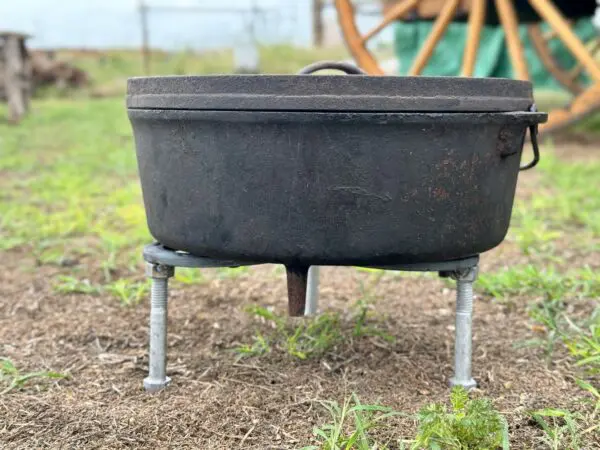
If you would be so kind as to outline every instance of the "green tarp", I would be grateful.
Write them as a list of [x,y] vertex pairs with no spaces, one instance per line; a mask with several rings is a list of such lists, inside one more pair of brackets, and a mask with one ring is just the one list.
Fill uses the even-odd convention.
[[[486,26],[482,32],[475,72],[476,77],[498,77],[513,78],[513,72],[504,38],[504,30],[500,27],[492,27]],[[437,46],[433,55],[422,75],[441,76],[455,76],[460,74],[468,24],[464,23],[451,23],[442,40]],[[405,74],[432,28],[432,22],[400,22],[396,24],[395,35],[395,52],[398,58],[400,73]],[[545,69],[528,37],[525,25],[521,25],[519,31],[525,50],[531,80],[537,88],[557,89],[561,87]],[[558,39],[550,40],[550,49],[562,67],[572,68],[576,62],[569,52]],[[582,19],[574,24],[573,29],[584,42],[594,37],[597,33],[590,19]],[[542,24],[543,30],[548,30],[547,24]]]

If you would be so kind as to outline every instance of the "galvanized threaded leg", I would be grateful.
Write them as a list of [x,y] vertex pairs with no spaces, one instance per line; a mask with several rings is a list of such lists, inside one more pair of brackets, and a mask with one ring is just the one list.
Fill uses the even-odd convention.
[[319,266],[311,266],[308,273],[307,290],[305,306],[305,316],[316,315],[318,307],[319,287]]
[[451,386],[461,385],[467,389],[475,388],[476,383],[472,376],[472,324],[473,302],[473,284],[477,276],[477,267],[461,271],[454,272],[452,276],[457,282],[456,328],[455,333],[455,372],[450,381]]
[[147,263],[147,275],[152,279],[151,292],[150,335],[149,366],[149,373],[148,377],[144,379],[144,387],[147,392],[155,392],[160,390],[167,386],[170,382],[170,378],[166,376],[167,321],[168,305],[168,280],[174,273],[174,268],[169,266]]

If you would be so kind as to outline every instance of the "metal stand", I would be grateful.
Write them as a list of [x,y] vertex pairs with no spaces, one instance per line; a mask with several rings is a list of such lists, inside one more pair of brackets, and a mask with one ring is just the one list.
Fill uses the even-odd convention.
[[[168,279],[173,276],[175,267],[202,268],[235,267],[255,265],[260,263],[210,259],[168,249],[159,244],[153,244],[145,247],[143,255],[147,265],[147,275],[152,279],[150,325],[149,375],[144,380],[144,388],[149,392],[156,392],[167,386],[171,380],[166,374],[167,324],[168,296]],[[438,272],[442,277],[451,277],[457,281],[456,341],[455,346],[455,372],[450,381],[451,386],[460,385],[470,389],[477,385],[471,375],[472,351],[472,335],[473,285],[477,275],[479,256],[466,259],[436,263],[413,264],[373,267],[385,270]],[[318,307],[319,266],[312,266],[309,271],[306,297],[305,316],[316,314]]]
[[[449,277],[457,281],[457,295],[455,327],[455,344],[454,375],[448,383],[452,386],[460,385],[469,390],[476,387],[477,383],[472,377],[472,325],[473,303],[473,284],[477,277],[479,256],[460,260],[438,263],[428,263],[375,267],[383,270],[433,272],[438,271],[441,277]],[[315,314],[317,309],[319,274],[316,270],[311,277],[311,272],[319,267],[312,266],[309,275],[309,285],[307,293],[306,310],[305,315]]]
[[174,275],[174,267],[157,264],[147,263],[146,268],[146,275],[151,278],[151,298],[150,331],[149,372],[148,377],[144,379],[144,388],[149,392],[156,392],[167,386],[170,382],[170,378],[166,376],[167,321],[168,303],[168,279]]
[[304,315],[309,316],[317,314],[318,307],[319,287],[319,274],[320,270],[319,266],[311,266],[308,275],[306,301],[305,306],[305,310]]
[[455,373],[450,382],[451,386],[460,385],[467,389],[475,388],[477,383],[472,377],[472,324],[473,302],[473,284],[477,277],[478,267],[455,272],[450,276],[457,281],[456,327],[455,328]]
[[245,265],[253,265],[255,263],[239,262],[198,257],[189,254],[168,249],[156,243],[144,247],[143,256],[147,264],[146,274],[152,279],[151,294],[150,331],[149,376],[144,379],[144,389],[149,392],[156,392],[166,387],[171,381],[166,374],[166,363],[168,294],[168,279],[174,275],[174,267],[201,268],[238,267]]

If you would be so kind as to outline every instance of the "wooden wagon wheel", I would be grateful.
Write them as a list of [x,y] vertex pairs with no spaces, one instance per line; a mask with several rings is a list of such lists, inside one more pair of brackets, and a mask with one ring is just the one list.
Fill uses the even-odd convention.
[[[579,94],[585,90],[585,86],[580,82],[580,76],[583,72],[583,65],[579,62],[573,67],[563,67],[552,53],[550,47],[550,42],[557,37],[555,30],[544,32],[539,24],[536,24],[528,26],[528,34],[534,48],[544,66],[553,77],[566,89],[575,95]],[[585,44],[595,59],[600,49],[600,36],[596,36],[590,41]]]
[[[559,82],[569,85],[569,89],[577,94],[569,106],[551,111],[548,123],[539,129],[543,132],[554,131],[577,121],[600,108],[600,66],[591,53],[570,28],[568,22],[551,0],[527,0],[541,18],[548,23],[558,38],[573,55],[578,62],[577,77],[584,70],[592,82],[591,87],[585,88],[567,80],[559,66],[549,72],[554,76],[560,74]],[[468,32],[462,62],[461,76],[473,76],[482,29],[485,23],[486,11],[488,0],[446,0],[441,2],[431,31],[408,71],[408,75],[420,75],[430,59],[436,46],[442,38],[448,26],[460,11],[468,13]],[[400,0],[386,9],[381,23],[365,34],[361,33],[355,21],[355,9],[352,0],[335,0],[340,26],[349,50],[359,66],[372,75],[384,75],[383,71],[367,46],[368,42],[386,27],[398,20],[405,19],[428,0]],[[494,0],[500,23],[505,32],[507,48],[516,78],[526,80],[530,79],[523,47],[518,34],[518,16],[512,0]],[[538,40],[536,48],[542,55],[547,47]]]

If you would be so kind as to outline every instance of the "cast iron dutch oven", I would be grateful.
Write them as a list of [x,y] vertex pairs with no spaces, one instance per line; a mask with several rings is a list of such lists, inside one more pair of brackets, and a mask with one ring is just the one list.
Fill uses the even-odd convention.
[[[205,257],[296,265],[358,265],[369,266],[451,261],[479,254],[497,246],[505,238],[510,220],[522,150],[528,127],[536,150],[532,167],[538,160],[535,126],[546,120],[546,114],[535,112],[531,84],[525,81],[444,77],[372,77],[345,63],[323,63],[307,67],[301,75],[178,76],[133,78],[128,81],[128,112],[134,132],[141,183],[149,228],[154,238],[167,247]],[[322,68],[338,68],[355,75],[307,75]]]

